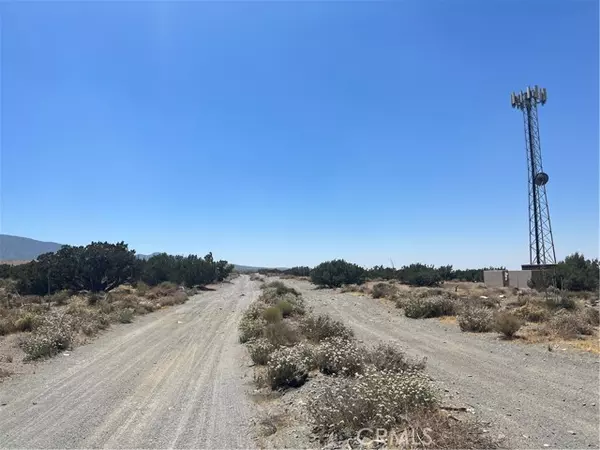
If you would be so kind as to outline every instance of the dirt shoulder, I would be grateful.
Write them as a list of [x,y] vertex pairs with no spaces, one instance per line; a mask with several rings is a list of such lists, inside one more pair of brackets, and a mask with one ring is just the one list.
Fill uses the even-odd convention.
[[524,344],[500,340],[496,334],[474,334],[461,332],[455,324],[441,322],[437,319],[419,320],[409,319],[401,315],[392,302],[351,293],[344,294],[328,289],[317,290],[308,281],[286,280],[287,284],[299,290],[307,303],[317,313],[326,313],[352,327],[358,338],[368,343],[391,341],[403,347],[410,355],[427,358],[427,371],[445,392],[448,402],[473,408],[479,420],[489,423],[490,432],[505,436],[504,445],[519,448],[543,448],[545,443],[552,448],[599,448],[598,424],[600,420],[598,395],[600,359],[597,355],[558,348],[550,353],[546,345]]
[[211,292],[204,292],[190,298],[187,303],[138,318],[134,323],[115,327],[91,343],[37,365],[34,372],[0,382],[0,444],[7,448],[168,448],[246,448],[254,446],[249,423],[254,414],[254,407],[246,394],[252,377],[246,352],[237,342],[237,324],[242,312],[258,293],[245,275]]

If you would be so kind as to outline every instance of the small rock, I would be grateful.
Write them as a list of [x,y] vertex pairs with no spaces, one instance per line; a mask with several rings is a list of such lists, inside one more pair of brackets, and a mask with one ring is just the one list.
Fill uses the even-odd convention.
[[1,403],[0,406],[5,406],[8,404],[6,403]]
[[474,377],[471,375],[467,375],[467,377],[472,378],[470,377]]
[[70,356],[70,354],[66,352],[62,354],[64,355],[62,356]]
[[510,413],[506,413],[506,416],[510,416],[509,417],[513,415]]
[[582,406],[586,406],[586,403],[583,403]]
[[499,435],[498,433],[497,440],[498,441],[500,441],[505,439],[507,437],[504,434],[500,433]]
[[184,322],[180,321],[177,321],[178,324],[182,324]]
[[543,444],[543,447],[550,447],[550,445],[548,444]]
[[490,431],[486,429],[482,429],[483,434],[484,433],[488,433]]
[[520,408],[516,408],[517,411],[521,411],[521,409]]
[[567,432],[572,435],[576,435],[576,432],[572,430],[568,430]]
[[528,439],[528,436],[524,434],[521,436],[526,439]]
[[595,407],[596,405],[596,403],[592,403],[591,406]]
[[37,405],[37,402],[32,402],[33,405]]
[[444,389],[444,392],[450,392],[449,389]]

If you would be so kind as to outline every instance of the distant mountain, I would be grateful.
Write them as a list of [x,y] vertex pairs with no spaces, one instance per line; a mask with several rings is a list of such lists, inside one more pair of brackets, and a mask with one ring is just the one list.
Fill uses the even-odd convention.
[[[49,252],[54,252],[60,249],[64,245],[59,243],[38,241],[34,239],[3,234],[0,234],[0,261],[17,261],[24,262],[36,259],[41,254]],[[240,265],[235,265],[235,269],[239,272],[255,272],[260,268]],[[146,260],[155,255],[160,254],[160,252],[155,252],[149,255],[137,254],[138,258]]]
[[7,261],[21,260],[22,261],[31,260],[36,258],[43,253],[58,251],[62,246],[62,244],[51,242],[45,242],[27,238],[3,234],[0,234],[0,260]]

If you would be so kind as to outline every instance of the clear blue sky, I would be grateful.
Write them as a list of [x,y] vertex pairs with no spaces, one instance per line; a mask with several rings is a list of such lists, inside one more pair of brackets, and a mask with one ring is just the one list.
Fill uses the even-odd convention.
[[70,244],[85,244],[92,240],[125,241],[139,252],[206,253],[240,264],[277,266],[312,265],[337,256],[366,265],[417,262],[466,266],[503,265],[513,268],[528,262],[527,185],[522,116],[510,107],[510,92],[534,83],[548,88],[548,103],[540,111],[541,142],[558,257],[577,251],[598,257],[599,199],[598,2],[581,0],[547,1],[413,1],[393,2],[248,2],[244,3],[30,2],[0,4],[1,38],[1,232]]

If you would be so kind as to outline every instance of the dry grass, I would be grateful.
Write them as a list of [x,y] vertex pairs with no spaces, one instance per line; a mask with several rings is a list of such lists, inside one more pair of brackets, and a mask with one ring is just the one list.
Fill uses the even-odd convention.
[[438,318],[438,319],[440,323],[452,325],[457,325],[458,323],[456,316],[442,316]]
[[32,296],[18,296],[5,282],[0,289],[0,335],[21,332],[27,333],[21,344],[29,359],[48,357],[85,341],[113,323],[131,323],[135,315],[145,314],[162,307],[184,303],[187,299],[187,294],[177,286],[167,282],[152,288],[138,282],[137,288],[127,285],[120,286],[108,293],[91,293],[87,292],[74,294],[68,291],[60,291],[46,297]]

